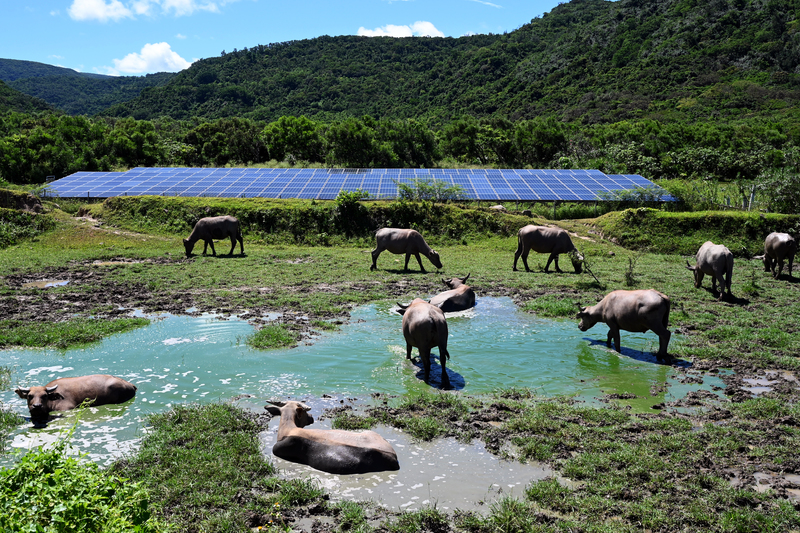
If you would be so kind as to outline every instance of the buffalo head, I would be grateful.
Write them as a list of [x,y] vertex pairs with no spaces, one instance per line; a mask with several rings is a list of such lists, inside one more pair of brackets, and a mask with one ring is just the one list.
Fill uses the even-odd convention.
[[269,405],[264,408],[272,415],[282,417],[285,410],[287,411],[296,427],[304,427],[314,422],[313,416],[308,412],[312,408],[301,402],[292,401],[284,402],[275,402],[269,401]]
[[63,399],[62,395],[56,391],[58,384],[50,387],[40,386],[36,386],[28,388],[18,388],[15,391],[20,398],[26,399],[29,411],[32,419],[45,419],[51,411],[50,402],[54,402]]
[[470,273],[466,277],[462,278],[453,278],[449,280],[442,278],[442,282],[450,289],[454,289],[464,285],[470,276]]
[[578,329],[583,332],[584,332],[593,327],[598,321],[597,319],[593,318],[590,314],[586,312],[587,307],[583,307],[576,303],[579,310],[575,318],[580,319],[580,321],[578,325]]
[[184,238],[183,242],[185,249],[186,257],[190,257],[194,246],[194,242],[192,242],[188,239]]
[[573,249],[569,254],[569,257],[573,266],[575,273],[579,274],[582,273],[583,268],[584,256],[577,249]]
[[442,268],[442,264],[438,252],[431,250],[430,255],[429,253],[428,257],[432,264],[438,268]]
[[704,276],[703,272],[698,269],[697,266],[691,266],[687,260],[686,268],[693,272],[694,278],[694,283],[696,288],[701,288],[702,280]]

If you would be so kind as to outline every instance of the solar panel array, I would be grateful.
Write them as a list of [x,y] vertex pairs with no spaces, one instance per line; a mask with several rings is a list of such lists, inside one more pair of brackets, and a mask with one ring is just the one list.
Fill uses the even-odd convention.
[[228,197],[297,198],[327,200],[335,199],[340,191],[367,190],[372,198],[392,199],[398,197],[398,184],[413,184],[415,180],[434,180],[443,182],[447,186],[460,186],[468,199],[502,201],[588,201],[613,199],[616,191],[656,186],[640,175],[607,175],[598,170],[458,169],[322,169],[270,168],[138,168],[124,172],[79,172],[50,183],[50,195],[61,197],[101,198],[148,195],[198,197]]

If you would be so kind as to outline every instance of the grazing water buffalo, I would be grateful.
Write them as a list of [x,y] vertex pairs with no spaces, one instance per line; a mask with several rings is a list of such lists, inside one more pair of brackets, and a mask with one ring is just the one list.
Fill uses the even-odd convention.
[[792,275],[792,268],[794,257],[797,251],[797,244],[795,240],[790,234],[774,232],[769,234],[765,240],[764,249],[765,255],[756,257],[764,260],[765,272],[771,271],[775,279],[779,278],[782,272],[784,264],[784,259],[788,260],[788,272],[790,279]]
[[228,255],[233,255],[237,239],[240,245],[240,253],[244,255],[243,246],[243,240],[238,219],[232,216],[218,216],[199,219],[189,237],[183,240],[187,258],[190,257],[195,243],[199,240],[204,240],[204,245],[203,254],[206,254],[207,248],[210,244],[212,251],[212,255],[216,256],[213,240],[218,240],[230,237],[232,246]]
[[692,271],[694,275],[695,287],[700,289],[704,275],[709,275],[712,279],[712,291],[716,291],[717,282],[719,282],[720,288],[718,299],[722,299],[726,288],[728,296],[731,296],[731,285],[733,266],[733,255],[728,248],[723,245],[716,245],[710,241],[706,241],[700,248],[696,255],[696,266],[690,266],[688,262],[686,268]]
[[381,436],[373,431],[359,431],[304,429],[315,421],[309,413],[310,407],[297,401],[272,402],[264,408],[270,413],[280,417],[276,444],[272,447],[274,455],[289,461],[307,465],[319,470],[334,474],[359,474],[400,469],[397,456],[391,445]]
[[517,262],[521,255],[526,271],[530,271],[527,260],[530,251],[550,254],[545,267],[545,272],[548,273],[551,262],[555,261],[555,271],[561,273],[558,263],[558,254],[575,252],[570,257],[576,273],[581,273],[583,257],[578,253],[569,236],[568,232],[562,229],[531,225],[527,225],[518,231],[518,247],[515,254],[513,270],[517,272]]
[[465,284],[469,277],[469,273],[465,278],[453,278],[449,280],[442,279],[443,283],[450,288],[450,290],[442,292],[430,300],[430,303],[438,307],[444,312],[453,312],[465,310],[475,306],[475,294],[472,288]]
[[373,262],[370,270],[375,270],[378,257],[382,251],[387,250],[394,254],[405,254],[405,263],[404,270],[408,270],[408,265],[411,255],[415,256],[423,273],[426,272],[421,262],[420,253],[424,255],[430,260],[432,264],[438,268],[443,268],[438,253],[430,248],[423,238],[420,233],[412,229],[382,228],[376,232],[377,248],[371,252]]
[[80,405],[87,400],[91,400],[93,406],[122,403],[134,397],[137,387],[131,383],[120,378],[108,375],[87,375],[89,376],[59,378],[43,386],[35,386],[28,388],[19,388],[15,391],[19,397],[26,399],[32,420],[37,421],[46,420],[51,411],[63,411],[73,409]]
[[402,330],[407,346],[407,359],[411,359],[412,347],[417,347],[424,370],[425,382],[429,383],[430,371],[430,358],[431,348],[439,347],[439,358],[442,371],[442,388],[447,389],[451,387],[446,369],[446,360],[450,357],[447,349],[448,329],[444,313],[440,308],[421,299],[417,298],[407,306],[399,304],[400,308],[397,312],[403,315]]
[[659,350],[656,355],[658,361],[670,360],[667,349],[671,334],[667,328],[670,308],[670,300],[666,295],[654,290],[637,290],[631,291],[617,290],[608,294],[596,305],[588,307],[581,307],[577,316],[580,320],[578,327],[581,331],[586,331],[599,322],[605,322],[609,328],[607,344],[611,348],[612,337],[617,351],[621,352],[620,335],[620,330],[635,332],[645,332],[651,329],[659,338]]

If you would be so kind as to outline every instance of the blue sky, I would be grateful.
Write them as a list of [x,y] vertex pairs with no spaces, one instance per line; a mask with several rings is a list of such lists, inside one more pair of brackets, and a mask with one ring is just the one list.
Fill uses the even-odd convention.
[[501,33],[513,30],[562,3],[556,0],[180,0],[17,0],[3,2],[0,57],[38,62],[70,68],[83,72],[117,75],[140,75],[161,71],[178,72],[199,59],[219,56],[221,52],[264,44],[317,37],[323,35],[459,36],[482,33]]

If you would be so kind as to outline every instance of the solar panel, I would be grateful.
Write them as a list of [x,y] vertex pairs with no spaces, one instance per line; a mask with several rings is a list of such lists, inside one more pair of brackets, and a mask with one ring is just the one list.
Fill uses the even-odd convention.
[[[137,167],[126,172],[98,172],[80,171],[49,184],[50,195],[65,197],[98,197],[149,195],[221,197],[307,198],[333,199],[342,191],[366,190],[373,198],[397,198],[399,184],[413,184],[414,180],[441,181],[446,186],[460,186],[468,199],[492,201],[591,201],[613,199],[614,192],[642,187],[658,189],[655,184],[639,175],[631,174],[607,175],[596,169],[420,169],[303,169],[189,168],[159,168]],[[661,200],[674,200],[665,190]]]

